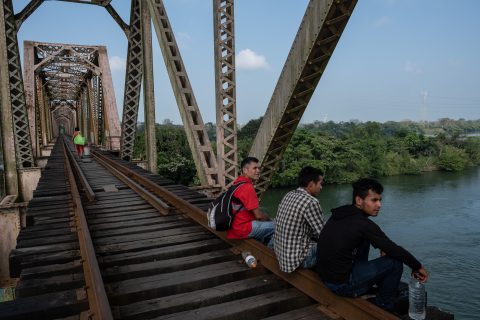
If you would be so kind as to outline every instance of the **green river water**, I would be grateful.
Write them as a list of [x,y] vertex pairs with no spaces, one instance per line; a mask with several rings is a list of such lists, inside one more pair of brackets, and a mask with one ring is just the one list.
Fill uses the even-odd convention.
[[[398,176],[379,179],[384,186],[383,205],[380,214],[373,219],[391,239],[414,254],[430,273],[430,279],[426,286],[428,294],[428,304],[453,312],[456,319],[480,319],[480,275],[479,271],[480,261],[480,167],[459,173],[431,172],[416,176]],[[351,185],[326,185],[318,197],[325,213],[325,218],[329,217],[332,208],[351,202]],[[274,216],[280,201],[288,190],[284,189],[273,189],[268,191],[262,201],[261,206],[269,215]],[[405,267],[404,280],[409,276],[409,268]],[[373,250],[372,255],[378,255],[378,251]]]

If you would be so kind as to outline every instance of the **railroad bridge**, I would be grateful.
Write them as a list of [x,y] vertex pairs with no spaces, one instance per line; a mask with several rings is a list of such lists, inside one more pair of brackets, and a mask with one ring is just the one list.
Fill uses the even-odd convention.
[[[157,37],[186,133],[202,190],[211,195],[229,186],[238,174],[236,109],[234,0],[213,0],[214,48],[217,140],[215,154],[209,139],[165,8],[162,0],[131,0],[130,22],[123,21],[116,11],[112,0],[62,0],[96,6],[107,11],[124,33],[128,41],[126,77],[121,122],[117,110],[106,46],[28,41],[24,42],[23,67],[21,62],[17,34],[22,25],[45,0],[31,0],[20,12],[14,12],[11,0],[2,0],[0,7],[0,90],[1,137],[5,191],[0,207],[0,279],[9,279],[16,284],[16,300],[0,304],[0,318],[5,319],[161,319],[165,318],[192,319],[397,319],[364,300],[339,298],[326,289],[313,272],[304,269],[288,275],[280,271],[273,251],[253,240],[237,241],[226,240],[224,233],[210,231],[206,224],[205,211],[211,199],[205,194],[156,175],[155,110],[152,57],[152,23]],[[310,0],[250,152],[261,160],[262,174],[256,186],[259,196],[265,191],[302,116],[356,4],[355,0]],[[146,166],[142,169],[132,161],[142,91],[145,118]],[[92,149],[89,156],[80,158],[75,154],[70,136],[75,127],[80,127]],[[244,250],[251,251],[260,262],[258,269],[249,269],[241,260],[239,253]]]

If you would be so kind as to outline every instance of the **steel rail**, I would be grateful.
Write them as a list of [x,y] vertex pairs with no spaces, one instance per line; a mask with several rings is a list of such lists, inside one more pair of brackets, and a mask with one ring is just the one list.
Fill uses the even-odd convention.
[[152,193],[148,190],[143,187],[128,176],[113,166],[103,158],[98,157],[94,152],[93,154],[94,158],[104,167],[133,190],[136,192],[145,200],[160,212],[165,215],[169,213],[172,208],[166,203],[160,199],[157,195]]
[[347,320],[398,320],[399,318],[388,312],[362,299],[344,298],[336,295],[330,291],[313,271],[305,269],[298,269],[292,273],[285,273],[280,270],[274,251],[266,247],[262,244],[252,239],[242,240],[237,240],[227,239],[225,232],[216,232],[209,228],[205,212],[199,208],[145,177],[109,158],[95,151],[92,152],[94,157],[108,163],[122,173],[151,191],[155,194],[163,199],[178,210],[192,219],[202,226],[239,250],[248,250],[254,255],[263,266],[313,299],[321,304],[320,310],[336,314]]
[[75,173],[80,181],[86,196],[89,202],[92,203],[96,201],[95,194],[84,174],[83,171],[75,160],[72,152],[68,146],[65,137],[63,137],[63,141],[65,150],[66,152],[67,158],[70,162],[70,164],[75,172]]
[[85,316],[88,318],[106,320],[112,320],[113,318],[110,305],[108,300],[93,244],[86,219],[73,171],[68,156],[67,147],[64,143],[65,164],[71,191],[76,226],[82,259],[82,263],[86,286],[86,290],[91,314]]

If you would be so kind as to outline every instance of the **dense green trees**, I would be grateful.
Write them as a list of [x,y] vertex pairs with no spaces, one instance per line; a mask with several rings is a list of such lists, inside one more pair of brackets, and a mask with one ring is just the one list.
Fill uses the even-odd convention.
[[[338,123],[330,122],[316,122],[299,126],[292,138],[283,156],[281,165],[272,182],[273,187],[289,187],[296,184],[296,176],[301,167],[308,165],[316,166],[324,170],[326,183],[347,183],[364,176],[376,177],[403,174],[418,174],[424,171],[436,170],[459,171],[471,166],[480,165],[480,137],[465,137],[464,134],[480,132],[480,120],[462,120],[440,119],[439,121],[426,123],[417,123],[409,121],[380,123],[351,121]],[[197,181],[195,177],[196,171],[183,127],[169,122],[156,127],[157,134],[158,166],[161,174],[183,184],[193,184]],[[247,156],[261,121],[261,117],[250,121],[238,130],[239,159]],[[140,125],[135,149],[135,157],[144,157],[143,126]],[[215,126],[209,123],[205,126],[215,149]]]
[[[187,185],[197,182],[196,174],[196,170],[183,126],[167,123],[161,125],[157,124],[156,127],[157,153],[158,151],[157,159],[158,173],[179,183]],[[140,125],[137,132],[134,154],[134,158],[145,158],[145,149],[144,126]]]

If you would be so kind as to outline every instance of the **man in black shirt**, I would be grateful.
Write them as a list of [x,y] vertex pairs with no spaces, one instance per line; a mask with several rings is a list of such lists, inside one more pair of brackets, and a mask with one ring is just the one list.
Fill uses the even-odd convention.
[[[317,264],[316,269],[320,277],[332,291],[342,296],[355,297],[365,294],[376,284],[378,288],[375,304],[389,311],[393,310],[394,303],[404,264],[412,268],[412,275],[422,282],[428,281],[428,274],[419,261],[405,249],[397,245],[386,236],[377,224],[370,220],[369,216],[377,216],[380,211],[383,187],[380,183],[372,179],[361,179],[353,184],[353,204],[340,207],[332,210],[332,215],[325,225],[319,237],[317,249]],[[380,249],[381,257],[368,262],[368,257],[370,245]]]

